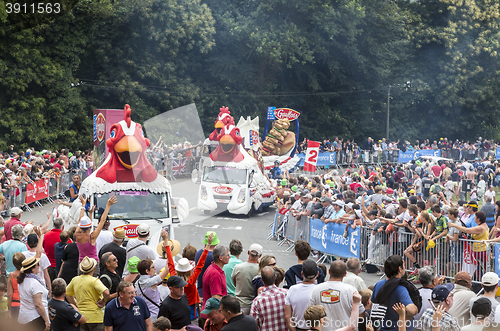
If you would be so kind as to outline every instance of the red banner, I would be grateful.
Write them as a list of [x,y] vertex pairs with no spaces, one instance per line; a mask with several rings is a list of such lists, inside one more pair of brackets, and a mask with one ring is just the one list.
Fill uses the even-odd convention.
[[49,186],[49,180],[47,179],[44,179],[36,181],[35,180],[34,184],[28,184],[26,187],[26,203],[30,203],[46,198],[48,198]]
[[315,141],[308,141],[308,146],[304,162],[304,171],[315,172],[315,170],[317,162],[317,158],[319,153],[319,149],[320,143]]

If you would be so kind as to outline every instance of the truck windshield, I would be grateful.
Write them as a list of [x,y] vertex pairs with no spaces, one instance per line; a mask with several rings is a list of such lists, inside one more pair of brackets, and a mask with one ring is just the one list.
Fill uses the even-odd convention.
[[204,170],[203,181],[208,182],[212,182],[222,184],[246,184],[246,177],[247,171],[244,169],[239,169],[228,167],[220,167],[216,166],[214,167],[206,167]]
[[108,200],[111,195],[115,195],[117,198],[117,203],[111,206],[108,215],[110,219],[134,219],[169,218],[169,207],[166,193],[151,193],[147,191],[117,191],[115,192],[100,194],[95,194],[94,199],[96,206],[94,214],[94,218],[98,218],[105,208]]

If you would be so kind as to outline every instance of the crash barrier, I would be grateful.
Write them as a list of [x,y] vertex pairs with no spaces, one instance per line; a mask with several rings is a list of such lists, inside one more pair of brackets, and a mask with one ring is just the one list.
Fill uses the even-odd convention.
[[[469,239],[462,238],[455,242],[446,243],[444,239],[437,240],[434,247],[428,246],[428,241],[413,240],[416,234],[403,232],[392,232],[388,234],[382,231],[374,233],[372,229],[364,226],[353,229],[349,226],[345,234],[346,224],[324,223],[318,219],[306,218],[298,220],[290,215],[290,211],[282,209],[276,211],[275,217],[268,240],[278,240],[278,245],[288,245],[287,251],[292,251],[295,241],[300,239],[309,241],[312,249],[318,252],[319,263],[323,262],[330,256],[345,258],[355,257],[366,264],[382,267],[387,257],[396,254],[403,257],[408,271],[413,267],[415,261],[422,267],[428,265],[433,266],[437,274],[452,278],[458,271],[466,271],[471,274],[473,282],[480,283],[482,275],[486,272],[493,271],[500,275],[500,244],[491,245]],[[303,228],[309,228],[308,234]],[[303,236],[307,233],[308,237]]]
[[9,189],[3,193],[6,203],[5,208],[6,210],[14,207],[19,207],[30,212],[34,206],[41,207],[43,202],[46,201],[52,203],[53,199],[69,197],[69,190],[74,175],[78,174],[84,180],[90,172],[83,170],[78,171],[71,171],[58,177],[48,176],[35,180],[29,183],[22,182],[16,186]]
[[[483,159],[490,156],[500,160],[500,148],[492,149],[480,148],[478,149],[435,149],[403,151],[395,149],[372,152],[362,151],[358,154],[342,152],[322,152],[318,153],[316,166],[329,166],[367,163],[371,164],[391,162],[392,163],[406,163],[420,157],[440,157],[449,158],[458,161],[473,160],[477,158]],[[304,165],[305,153],[296,154],[301,160],[298,166],[303,167]]]

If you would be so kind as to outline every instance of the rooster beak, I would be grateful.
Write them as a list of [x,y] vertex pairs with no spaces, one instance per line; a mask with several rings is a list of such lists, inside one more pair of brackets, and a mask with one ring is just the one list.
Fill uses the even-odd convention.
[[115,144],[114,149],[118,158],[120,163],[127,169],[131,169],[139,162],[139,157],[143,150],[141,145],[137,139],[133,136],[124,136]]

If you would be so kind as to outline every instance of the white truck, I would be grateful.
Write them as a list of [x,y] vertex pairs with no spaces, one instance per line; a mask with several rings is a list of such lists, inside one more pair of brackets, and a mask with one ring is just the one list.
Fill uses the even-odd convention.
[[200,166],[200,184],[197,207],[206,214],[216,210],[226,210],[232,214],[249,215],[253,212],[267,207],[274,203],[276,194],[271,182],[262,172],[262,163],[259,164],[260,143],[258,139],[258,117],[253,120],[241,118],[237,126],[234,126],[234,121],[221,127],[216,140],[207,139],[204,144]]

